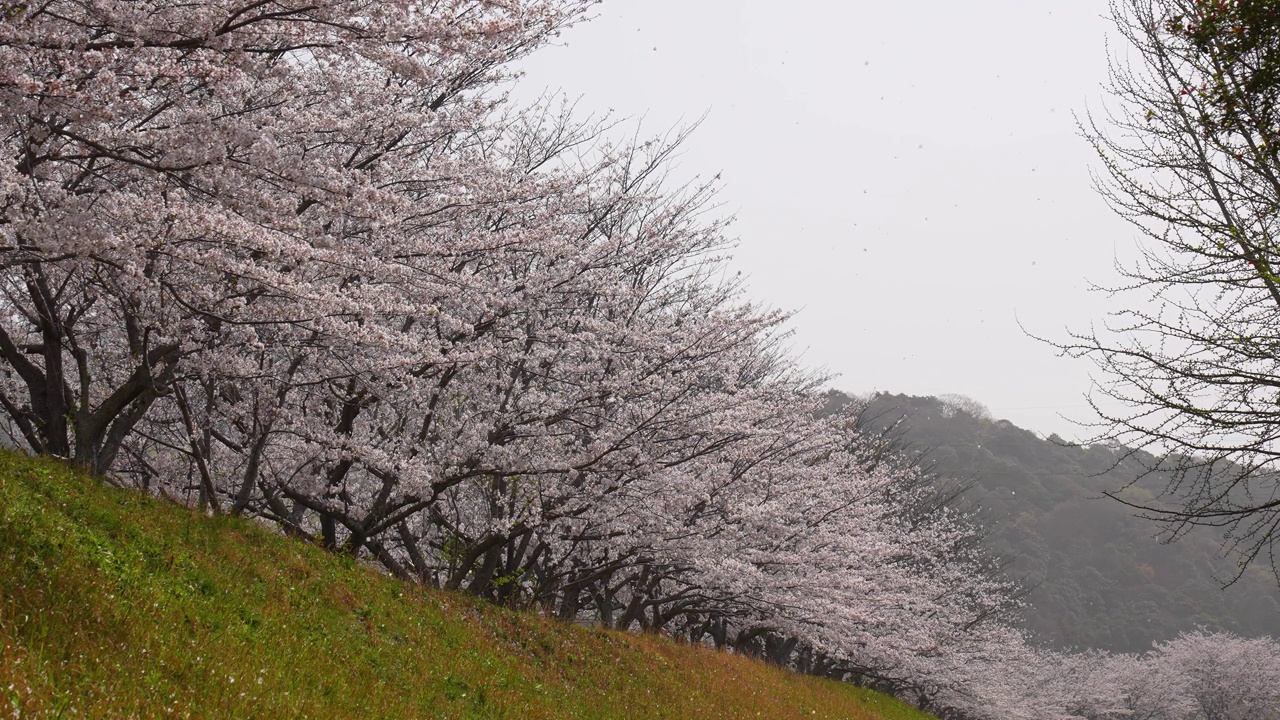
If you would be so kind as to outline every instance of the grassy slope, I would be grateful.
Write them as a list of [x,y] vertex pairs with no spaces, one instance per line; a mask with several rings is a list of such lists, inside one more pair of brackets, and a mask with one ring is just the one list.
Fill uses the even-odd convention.
[[416,589],[305,544],[281,538],[246,521],[206,517],[81,477],[56,463],[4,453],[0,455],[0,716],[42,717],[487,718],[832,718],[924,720],[927,716],[889,698],[846,685],[798,676],[750,660],[653,637],[580,628],[495,608],[464,597]]

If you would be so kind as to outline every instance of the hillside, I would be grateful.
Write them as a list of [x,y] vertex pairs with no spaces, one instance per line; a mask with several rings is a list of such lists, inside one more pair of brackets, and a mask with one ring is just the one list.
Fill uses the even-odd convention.
[[[949,478],[976,482],[963,498],[972,507],[979,507],[994,549],[1012,561],[1011,571],[1037,585],[1030,595],[1025,627],[1053,646],[1131,652],[1147,650],[1153,641],[1168,641],[1184,630],[1228,631],[1246,636],[1280,636],[1280,588],[1265,562],[1256,564],[1230,588],[1221,586],[1237,572],[1233,561],[1221,557],[1218,539],[1200,530],[1172,544],[1161,544],[1156,538],[1161,529],[1154,523],[1134,517],[1125,506],[1100,495],[1128,484],[1140,472],[1136,463],[1125,463],[1107,473],[1117,456],[1104,446],[1070,447],[998,419],[986,417],[979,407],[970,413],[937,399],[885,394],[876,398],[868,414],[885,424],[907,415],[905,439]],[[1160,490],[1149,481],[1132,492],[1151,493]]]
[[861,720],[924,720],[928,717],[892,699],[853,686],[803,677],[755,661],[653,637],[597,630],[498,609],[467,597],[413,588],[345,559],[283,537],[243,520],[201,517],[191,511],[87,479],[56,463],[3,452],[0,463],[0,713],[12,717],[517,718],[845,718]]

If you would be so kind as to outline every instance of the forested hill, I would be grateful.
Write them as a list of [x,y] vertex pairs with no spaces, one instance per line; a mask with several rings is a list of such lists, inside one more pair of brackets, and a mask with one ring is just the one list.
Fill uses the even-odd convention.
[[[1218,539],[1201,530],[1168,546],[1157,541],[1158,525],[1133,516],[1124,505],[1101,495],[1104,490],[1118,490],[1138,474],[1137,463],[1127,463],[1102,476],[1115,462],[1114,450],[1104,446],[1072,447],[992,417],[977,403],[881,393],[873,401],[868,415],[885,424],[906,416],[905,439],[917,450],[929,450],[927,457],[944,476],[976,482],[964,497],[990,526],[992,547],[1012,560],[1012,571],[1040,584],[1030,593],[1026,621],[1029,631],[1055,646],[1135,651],[1199,627],[1251,636],[1280,636],[1280,589],[1270,569],[1259,563],[1225,591],[1221,584],[1237,571],[1232,561],[1221,558]],[[847,397],[833,392],[832,404],[847,402]]]

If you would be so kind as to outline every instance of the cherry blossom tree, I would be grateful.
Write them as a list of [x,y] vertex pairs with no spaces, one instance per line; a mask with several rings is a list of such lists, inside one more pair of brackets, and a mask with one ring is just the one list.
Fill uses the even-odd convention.
[[584,3],[336,2],[97,2],[5,3],[0,39],[0,101],[9,158],[0,171],[7,313],[0,341],[8,376],[1,401],[12,428],[33,450],[64,456],[93,471],[111,470],[126,438],[187,365],[197,373],[212,360],[190,361],[229,340],[251,346],[292,334],[318,344],[358,330],[361,316],[387,299],[370,290],[332,292],[359,275],[368,254],[357,246],[419,193],[464,194],[467,178],[441,166],[406,189],[392,167],[423,167],[458,135],[473,129],[490,107],[480,93],[500,78],[501,68],[580,15]]
[[1273,638],[1247,639],[1224,633],[1192,632],[1156,646],[1145,654],[1109,654],[1100,652],[1058,653],[1035,649],[1029,645],[1013,645],[989,662],[970,669],[965,685],[970,692],[939,716],[953,711],[963,718],[1033,718],[1087,720],[1266,720],[1280,715],[1280,642]]
[[1195,632],[1182,635],[1169,643],[1158,645],[1150,658],[1158,674],[1181,679],[1183,686],[1183,695],[1192,709],[1182,717],[1197,720],[1273,720],[1280,717],[1280,642],[1267,638],[1246,639],[1231,635]]

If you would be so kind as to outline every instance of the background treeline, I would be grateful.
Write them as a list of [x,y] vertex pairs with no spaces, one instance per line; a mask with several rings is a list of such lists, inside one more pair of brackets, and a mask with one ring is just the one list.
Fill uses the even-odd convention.
[[[988,548],[1010,561],[1009,571],[1031,587],[1022,627],[1053,647],[1139,652],[1197,628],[1254,636],[1280,636],[1280,592],[1270,566],[1257,562],[1242,573],[1232,558],[1224,554],[1221,539],[1207,530],[1191,533],[1169,545],[1165,526],[1138,517],[1131,509],[1102,495],[1135,484],[1121,496],[1147,502],[1159,494],[1168,478],[1148,472],[1151,456],[1132,456],[1103,444],[1073,446],[1056,437],[1045,438],[994,417],[977,402],[957,396],[921,397],[879,393],[864,411],[877,428],[894,428],[904,442],[948,482],[966,486],[961,502],[978,510]],[[831,393],[829,407],[842,407],[850,401],[844,394]]]

